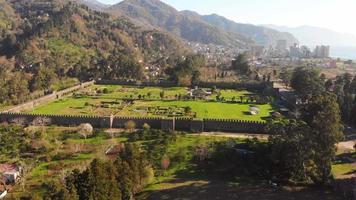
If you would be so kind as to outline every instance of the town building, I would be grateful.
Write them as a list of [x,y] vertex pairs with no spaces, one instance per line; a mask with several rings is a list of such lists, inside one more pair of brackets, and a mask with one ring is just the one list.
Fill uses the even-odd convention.
[[3,182],[7,185],[16,184],[20,177],[21,171],[22,170],[21,167],[20,167],[15,164],[0,164],[0,174],[2,178],[3,176]]
[[314,51],[314,56],[317,58],[329,58],[330,56],[330,46],[326,46],[322,45],[320,46],[316,46],[315,50]]
[[300,49],[298,44],[296,43],[295,42],[293,46],[290,46],[290,50],[289,54],[290,52],[290,57],[295,58],[299,58],[301,55]]

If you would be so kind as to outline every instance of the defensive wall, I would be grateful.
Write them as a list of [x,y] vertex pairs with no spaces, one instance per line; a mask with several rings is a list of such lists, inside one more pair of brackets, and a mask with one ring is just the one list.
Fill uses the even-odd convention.
[[117,117],[113,118],[112,127],[110,127],[110,117],[86,116],[49,115],[35,114],[15,113],[0,113],[0,123],[12,123],[21,122],[25,124],[30,124],[38,118],[45,118],[49,120],[41,120],[43,121],[48,121],[48,125],[69,126],[77,126],[83,123],[90,123],[94,128],[125,128],[125,123],[129,121],[135,122],[137,128],[142,128],[144,124],[148,124],[152,129],[173,130],[181,131],[204,132],[217,132],[250,133],[261,134],[265,133],[265,129],[266,123],[262,122],[237,120],[213,119],[206,119],[198,120],[186,118],[169,119],[165,118],[146,118],[124,117]]
[[[245,83],[227,82],[201,82],[194,86],[197,86],[205,88],[210,88],[214,87],[226,89],[238,89],[243,90],[243,89],[256,91],[262,91],[267,87],[273,87],[273,82],[250,82]],[[149,82],[138,82],[134,81],[116,80],[96,80],[95,83],[99,85],[124,85],[128,86],[149,87],[175,87],[178,85],[175,83],[167,81]]]

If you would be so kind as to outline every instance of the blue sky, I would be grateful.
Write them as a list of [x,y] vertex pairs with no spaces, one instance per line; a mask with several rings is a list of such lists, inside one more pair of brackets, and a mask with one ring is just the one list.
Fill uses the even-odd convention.
[[[165,2],[179,10],[190,10],[195,11],[201,14],[208,14],[215,13],[224,16],[237,22],[257,24],[267,24],[284,25],[293,27],[297,26],[306,25],[317,26],[331,29],[340,32],[356,34],[356,26],[354,22],[356,18],[356,0],[162,0]],[[120,2],[122,0],[98,0],[107,4],[112,4]]]

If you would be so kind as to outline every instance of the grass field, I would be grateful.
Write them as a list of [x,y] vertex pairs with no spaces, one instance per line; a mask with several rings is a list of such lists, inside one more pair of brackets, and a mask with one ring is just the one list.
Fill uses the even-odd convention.
[[[237,179],[233,181],[227,181],[201,175],[193,170],[194,163],[191,162],[195,147],[208,145],[215,142],[223,142],[231,139],[226,137],[222,137],[191,135],[178,135],[175,141],[168,144],[167,155],[172,157],[184,149],[186,157],[178,163],[172,161],[170,166],[162,175],[156,175],[154,181],[140,194],[135,198],[139,200],[150,199],[163,199],[161,200],[182,199],[196,200],[203,199],[209,200],[222,199],[240,199],[245,200],[252,199],[277,200],[281,199],[286,200],[298,199],[315,200],[319,199],[332,200],[344,199],[328,190],[304,187],[302,188],[292,188],[284,187],[279,189],[273,188],[265,181],[257,181],[253,178],[249,179]],[[33,162],[31,169],[22,179],[23,181],[8,195],[9,199],[14,199],[27,194],[31,194],[35,197],[43,197],[44,193],[43,183],[47,183],[52,181],[56,182],[60,181],[72,170],[76,168],[83,170],[87,167],[94,158],[105,159],[109,159],[104,153],[107,148],[113,145],[128,141],[130,134],[118,134],[113,138],[102,130],[98,131],[94,136],[84,140],[73,128],[55,127],[49,127],[41,143],[42,145],[46,146],[47,151],[37,155],[37,162]],[[148,141],[139,141],[137,143],[144,147]],[[245,139],[238,139],[234,139],[238,143],[243,143]]]
[[[115,86],[99,86],[97,85],[90,88],[87,92],[102,90],[105,88],[109,91],[103,95],[103,93],[92,95],[84,95],[73,97],[68,97],[40,106],[33,111],[29,111],[30,113],[41,114],[79,115],[87,115],[92,116],[96,115],[103,116],[108,116],[112,113],[116,116],[151,117],[171,117],[175,116],[179,117],[206,118],[231,119],[262,121],[269,117],[270,113],[274,111],[271,104],[258,104],[255,102],[248,102],[251,96],[257,95],[247,91],[221,90],[220,94],[226,101],[220,102],[215,101],[217,94],[213,94],[207,100],[177,100],[178,95],[182,96],[187,95],[187,89],[182,87],[170,88],[147,87],[143,88]],[[260,108],[260,113],[253,115],[248,114],[250,106],[254,106]],[[125,99],[138,99],[128,103]],[[164,98],[161,100],[161,94],[163,90]],[[239,102],[242,97],[243,103]],[[234,103],[229,102],[234,99]],[[187,106],[190,109],[187,111]]]
[[[17,198],[25,194],[29,194],[29,192],[36,197],[42,197],[44,190],[42,184],[52,182],[50,181],[58,182],[61,180],[73,170],[76,169],[85,170],[92,160],[96,158],[104,160],[110,158],[105,155],[105,152],[110,146],[125,142],[129,139],[127,134],[117,134],[115,138],[111,138],[111,136],[101,130],[92,137],[84,140],[73,128],[55,127],[49,127],[46,132],[45,137],[38,141],[47,151],[36,155],[37,162],[25,166],[32,169],[28,172],[24,174],[26,175],[22,178],[24,185],[20,184],[16,186],[15,190],[10,193],[9,197]],[[218,141],[225,141],[229,139],[222,137],[207,137],[184,135],[179,135],[174,143],[169,146],[167,155],[173,155],[182,149],[189,150],[198,145],[210,143]],[[151,189],[156,184],[161,182],[170,180],[179,171],[184,170],[190,166],[189,160],[191,159],[192,154],[188,152],[185,160],[169,168],[163,176],[156,176]],[[142,141],[137,141],[142,147],[146,144]]]

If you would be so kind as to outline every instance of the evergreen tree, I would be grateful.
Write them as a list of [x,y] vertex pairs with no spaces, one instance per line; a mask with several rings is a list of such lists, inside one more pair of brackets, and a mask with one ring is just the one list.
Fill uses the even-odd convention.
[[324,184],[328,182],[331,175],[331,168],[332,162],[335,156],[336,144],[343,139],[343,125],[341,124],[340,111],[339,107],[337,103],[335,95],[329,94],[324,94],[322,95],[318,95],[313,97],[308,105],[304,109],[303,118],[307,123],[310,127],[312,132],[311,137],[311,141],[313,141],[313,149],[315,153],[314,159],[316,170],[312,177],[315,182]]

